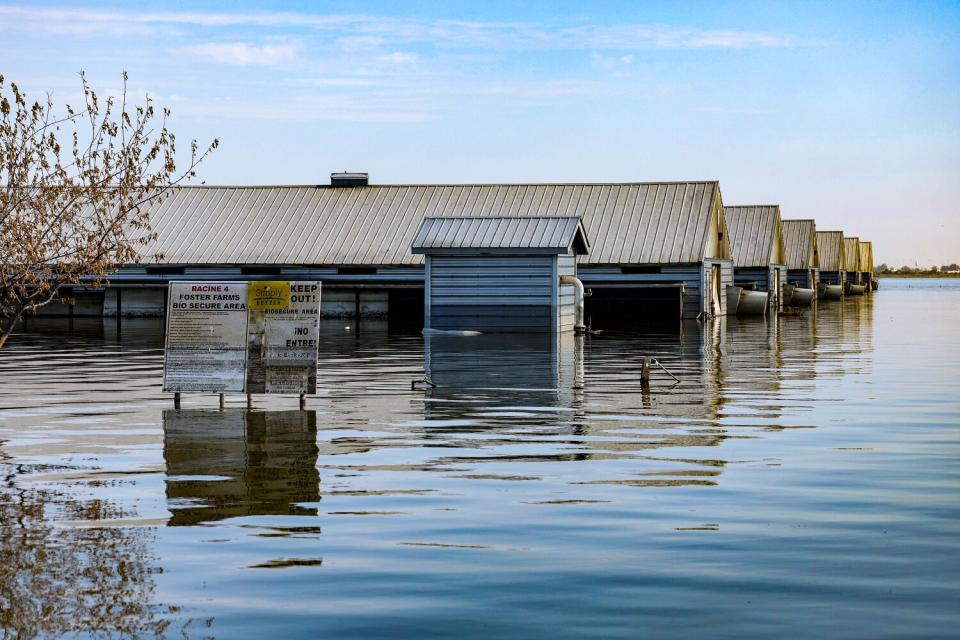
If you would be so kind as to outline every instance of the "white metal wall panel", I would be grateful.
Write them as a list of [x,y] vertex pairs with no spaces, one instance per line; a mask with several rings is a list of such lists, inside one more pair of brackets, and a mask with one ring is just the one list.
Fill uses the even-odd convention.
[[555,322],[553,306],[556,284],[554,277],[554,256],[526,256],[481,257],[430,256],[430,280],[429,291],[430,327],[435,329],[474,330],[489,332],[534,331],[553,331]]

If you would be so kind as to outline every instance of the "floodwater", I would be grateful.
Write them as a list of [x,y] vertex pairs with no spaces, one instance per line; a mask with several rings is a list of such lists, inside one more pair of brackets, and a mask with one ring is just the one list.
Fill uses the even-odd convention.
[[[704,328],[692,322],[675,331],[605,333],[585,339],[433,338],[390,333],[380,324],[326,323],[321,350],[319,392],[300,413],[295,397],[256,398],[252,412],[238,395],[220,412],[215,396],[185,396],[181,411],[161,392],[162,334],[157,322],[92,322],[37,321],[0,351],[0,628],[3,636],[376,637],[666,638],[671,637],[956,637],[960,622],[960,280],[886,280],[873,296],[822,305],[815,313],[766,321],[729,319]],[[655,367],[648,393],[639,383],[643,356],[657,358],[680,382]],[[410,390],[425,370],[438,388]]]

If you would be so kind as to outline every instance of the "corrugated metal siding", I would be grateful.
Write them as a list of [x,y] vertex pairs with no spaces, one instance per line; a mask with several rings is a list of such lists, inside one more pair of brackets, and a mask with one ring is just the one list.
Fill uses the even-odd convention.
[[721,263],[721,299],[722,315],[726,315],[729,313],[727,307],[726,295],[727,287],[734,285],[734,270],[732,261],[725,261]]
[[872,273],[873,269],[872,242],[866,241],[859,241],[859,271],[866,273]]
[[430,257],[429,299],[430,327],[435,329],[474,330],[489,332],[520,332],[553,331],[555,323],[553,305],[556,282],[554,278],[554,256],[490,257],[447,257],[434,255]]
[[[739,286],[745,286],[756,284],[756,290],[770,292],[769,301],[771,309],[778,310],[782,309],[782,293],[783,285],[787,283],[788,271],[785,266],[772,265],[765,268],[761,267],[752,267],[746,268],[734,267],[734,283]],[[774,288],[775,277],[774,272],[780,272],[780,289]]]
[[859,271],[860,254],[859,247],[859,239],[856,237],[843,237],[844,249],[844,270],[850,272]]
[[580,258],[582,264],[638,264],[695,263],[703,260],[711,214],[721,198],[717,181],[674,183],[531,185],[422,185],[333,188],[308,186],[274,187],[183,187],[176,190],[150,213],[158,239],[143,250],[147,260],[161,253],[165,264],[413,265],[422,263],[423,257],[409,252],[421,220],[427,216],[581,216],[592,246],[591,255]]
[[840,271],[834,270],[830,271],[824,270],[820,270],[820,281],[826,284],[842,284],[845,280],[845,272],[841,270]]
[[771,262],[775,244],[782,242],[780,236],[780,210],[778,205],[761,205],[757,206],[728,206],[724,208],[729,235],[734,267],[768,266]]
[[552,250],[560,254],[572,249],[578,238],[585,249],[588,245],[580,224],[580,219],[576,217],[494,217],[486,218],[468,217],[444,218],[428,217],[423,220],[412,245],[413,250],[426,253],[442,249],[535,249]]
[[[574,329],[576,312],[575,305],[575,294],[574,285],[570,284],[559,284],[558,301],[559,327],[560,331],[569,331]],[[561,276],[568,275],[575,276],[577,271],[576,266],[576,257],[562,255],[557,257],[557,282]]]
[[[771,302],[771,307],[777,311],[783,311],[784,307],[783,301],[784,299],[784,288],[788,282],[788,269],[784,265],[771,266],[771,287],[774,282],[778,281],[779,285],[776,289],[776,300]],[[779,278],[775,278],[775,273],[779,273]]]
[[786,259],[786,266],[790,269],[806,269],[817,266],[814,260],[816,235],[815,221],[810,219],[802,220],[782,220],[782,229]]
[[787,274],[788,282],[795,284],[803,288],[816,288],[816,269],[790,269]]
[[842,261],[843,253],[843,233],[840,231],[816,231],[821,271],[825,271],[834,272],[843,270],[844,266]]

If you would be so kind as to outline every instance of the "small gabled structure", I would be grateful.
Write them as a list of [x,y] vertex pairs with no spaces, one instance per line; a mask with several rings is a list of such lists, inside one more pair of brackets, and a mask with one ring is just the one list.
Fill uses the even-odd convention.
[[760,291],[768,291],[770,308],[775,311],[782,310],[783,286],[787,281],[787,270],[780,211],[779,205],[752,205],[748,206],[726,206],[725,213],[729,231],[734,268],[734,281],[736,285]]
[[843,231],[816,231],[820,265],[819,282],[830,285],[842,285],[845,281],[845,261],[843,235]]
[[815,221],[811,219],[799,219],[795,220],[783,220],[783,237],[786,256],[787,276],[788,282],[802,288],[816,289],[819,278],[819,254]]
[[874,277],[874,268],[872,246],[872,242],[868,241],[859,241],[859,257],[860,281],[865,287],[867,291],[871,291]]
[[477,331],[487,333],[541,332],[556,333],[574,330],[578,313],[582,313],[583,289],[576,277],[576,260],[578,255],[587,255],[591,248],[579,216],[556,217],[491,217],[424,217],[412,243],[411,252],[425,256],[424,328],[428,330],[457,331]]
[[860,285],[860,258],[859,237],[843,237],[844,255],[844,262],[845,282],[855,285]]

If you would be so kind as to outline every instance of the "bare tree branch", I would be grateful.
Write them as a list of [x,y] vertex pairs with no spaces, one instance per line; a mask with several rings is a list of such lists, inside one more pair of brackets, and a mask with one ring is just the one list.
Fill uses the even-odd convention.
[[168,109],[157,112],[149,95],[141,104],[132,104],[128,95],[128,76],[124,72],[122,95],[101,101],[82,72],[83,105],[79,110],[65,104],[61,112],[55,108],[52,94],[32,103],[15,83],[7,84],[0,74],[0,348],[23,316],[61,297],[60,289],[67,285],[102,286],[121,265],[140,263],[140,249],[157,237],[150,224],[150,211],[177,186],[194,176],[197,167],[220,144],[215,138],[201,153],[195,140],[191,142],[189,159],[178,169],[175,135],[167,128]]

